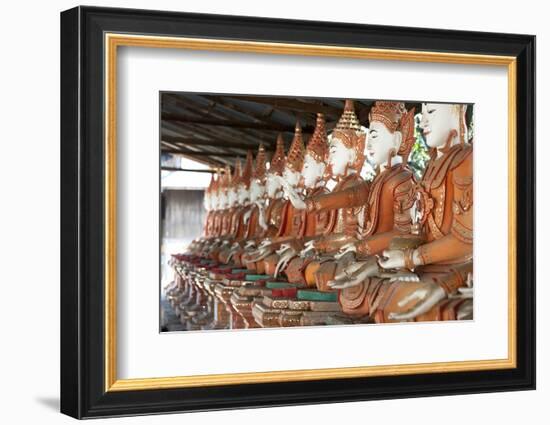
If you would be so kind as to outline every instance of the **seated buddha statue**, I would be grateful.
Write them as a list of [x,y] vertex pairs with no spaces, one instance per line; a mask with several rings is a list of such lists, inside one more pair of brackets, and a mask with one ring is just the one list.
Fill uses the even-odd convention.
[[334,256],[341,247],[356,240],[356,236],[359,229],[358,217],[367,200],[369,189],[368,183],[361,177],[360,172],[363,166],[366,134],[362,129],[354,110],[353,100],[346,100],[344,110],[332,134],[329,142],[328,163],[328,173],[337,183],[330,193],[313,194],[305,199],[306,212],[318,214],[333,211],[330,215],[330,221],[325,228],[323,234],[314,238],[306,243],[300,255],[304,257],[313,254],[317,258],[308,264],[305,270],[305,275],[310,276],[308,285],[313,278],[318,289],[323,291],[330,290],[327,286],[327,282],[333,278],[337,264],[334,260]]
[[214,194],[215,190],[216,181],[213,173],[212,173],[210,182],[204,193],[203,204],[206,212],[206,216],[202,234],[201,234],[200,238],[193,240],[187,249],[186,254],[190,254],[197,255],[201,253],[203,247],[210,238],[214,237],[214,219],[217,205],[217,201]]
[[411,190],[414,185],[413,175],[407,164],[408,156],[415,141],[414,130],[414,109],[407,112],[402,102],[376,101],[369,112],[369,134],[367,146],[368,159],[375,171],[375,177],[371,183],[367,201],[363,210],[358,233],[358,240],[342,248],[342,252],[353,252],[353,262],[345,267],[337,273],[334,280],[328,282],[328,286],[334,289],[339,289],[339,300],[345,314],[361,318],[369,313],[370,304],[367,295],[371,282],[370,277],[376,276],[379,271],[376,255],[380,254],[389,247],[392,240],[397,236],[409,234],[411,227],[410,210],[412,206]]
[[[248,238],[254,237],[254,244],[241,255],[242,262],[250,271],[255,271],[259,274],[263,274],[265,269],[264,263],[263,259],[270,253],[269,248],[264,253],[263,249],[269,247],[271,240],[279,231],[282,220],[282,211],[285,202],[283,198],[283,191],[279,177],[283,174],[285,167],[286,159],[284,147],[284,141],[280,133],[277,138],[276,149],[271,159],[269,169],[267,172],[260,170],[256,172],[261,173],[265,173],[265,183],[263,196],[258,198],[255,204],[257,207],[257,226],[250,229]],[[258,189],[263,188],[260,184]]]
[[283,188],[295,211],[301,211],[305,218],[296,237],[292,240],[282,244],[279,252],[280,256],[275,275],[281,271],[285,273],[289,282],[302,285],[306,283],[305,268],[311,258],[298,255],[306,243],[325,234],[333,219],[334,211],[305,211],[305,199],[330,192],[326,187],[325,173],[328,150],[328,144],[324,114],[318,113],[313,134],[306,148],[303,165],[301,172],[301,183],[295,188],[282,179]]
[[470,318],[472,314],[471,292],[473,229],[473,203],[472,146],[466,140],[465,105],[425,103],[422,107],[421,127],[431,152],[431,158],[421,180],[413,187],[412,228],[419,244],[403,248],[403,237],[397,237],[390,243],[390,249],[384,250],[378,263],[381,269],[390,272],[396,270],[407,270],[415,273],[418,279],[379,279],[370,294],[371,304],[376,307],[370,313],[377,322]]
[[220,261],[226,264],[231,260],[235,252],[239,250],[243,242],[246,235],[246,229],[250,215],[251,209],[249,192],[252,174],[253,162],[251,151],[248,150],[244,169],[241,169],[240,162],[241,161],[237,160],[232,184],[230,201],[234,201],[231,210],[231,223],[227,239],[232,246],[226,248],[219,255]]
[[218,256],[221,250],[225,248],[229,243],[228,236],[231,228],[232,208],[236,200],[236,193],[231,182],[232,181],[231,170],[227,164],[221,177],[218,187],[218,210],[214,217],[214,227],[216,230],[216,237],[203,251],[203,255],[207,256],[213,260],[218,261]]
[[265,220],[261,221],[259,216],[264,213],[265,195],[266,161],[266,152],[263,144],[260,144],[251,176],[248,191],[246,188],[246,182],[240,186],[241,199],[247,198],[249,207],[243,216],[244,222],[243,234],[239,242],[239,248],[233,253],[233,260],[237,266],[241,267],[244,265],[242,257],[253,250],[263,235],[267,227]]
[[[266,274],[275,275],[279,257],[276,251],[279,249],[282,243],[289,242],[298,238],[303,234],[303,227],[305,224],[305,211],[295,209],[289,198],[285,194],[282,206],[280,223],[276,233],[270,237],[268,247],[264,247],[264,256],[269,250],[269,254],[265,256],[264,262]],[[300,185],[301,175],[305,151],[300,123],[296,122],[295,131],[292,143],[288,153],[283,174],[279,179],[292,189],[296,189]]]

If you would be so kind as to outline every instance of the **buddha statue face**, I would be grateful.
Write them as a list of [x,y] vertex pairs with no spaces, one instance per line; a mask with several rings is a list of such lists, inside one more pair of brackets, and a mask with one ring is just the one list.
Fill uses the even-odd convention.
[[295,171],[288,167],[286,167],[283,173],[283,179],[288,182],[291,186],[295,187],[297,186],[299,182],[301,177],[301,173],[297,171]]
[[420,123],[427,145],[432,148],[439,148],[445,146],[450,133],[453,129],[458,131],[459,127],[461,109],[460,105],[452,104],[426,103],[422,103],[422,118]]
[[304,163],[302,171],[302,175],[304,186],[307,188],[314,188],[317,184],[322,178],[324,174],[326,167],[326,163],[315,160],[310,154],[306,154],[304,159]]
[[347,148],[341,140],[336,137],[332,137],[330,142],[329,149],[329,156],[328,161],[331,166],[333,176],[335,177],[344,176],[347,172],[349,168],[355,161],[355,153],[353,149]]
[[218,202],[220,209],[224,209],[228,207],[227,196],[227,192],[224,188],[224,190],[220,190],[218,196]]
[[210,207],[213,211],[214,210],[218,209],[219,205],[218,204],[218,195],[216,191],[212,191],[209,196],[210,202]]
[[210,211],[211,209],[211,198],[210,194],[208,190],[205,190],[204,195],[203,201],[203,205],[206,211]]
[[250,191],[250,201],[253,203],[262,198],[265,192],[265,185],[261,183],[261,181],[257,179],[253,179],[251,182]]
[[237,189],[236,187],[232,187],[228,189],[227,194],[227,199],[228,207],[232,207],[236,205],[237,201]]
[[391,132],[383,123],[376,121],[371,122],[368,135],[369,135],[367,145],[367,153],[369,161],[375,168],[383,164],[387,163],[390,154],[396,155],[401,144],[402,136],[400,131]]
[[268,197],[271,198],[275,198],[277,192],[281,189],[281,185],[278,178],[277,174],[269,173],[268,173],[266,181],[266,192]]
[[249,191],[246,185],[244,184],[239,184],[237,191],[237,201],[239,205],[246,205],[248,202],[250,197],[249,195]]

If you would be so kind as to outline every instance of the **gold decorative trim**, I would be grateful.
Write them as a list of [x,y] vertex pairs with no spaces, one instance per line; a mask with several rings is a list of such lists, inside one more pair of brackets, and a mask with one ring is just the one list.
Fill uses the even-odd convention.
[[[105,40],[105,203],[105,391],[125,391],[258,383],[399,375],[422,373],[435,373],[489,370],[515,368],[517,364],[516,345],[516,170],[516,57],[484,55],[333,46],[185,38],[105,33]],[[134,379],[117,379],[116,356],[116,169],[116,137],[117,49],[121,46],[218,51],[270,54],[334,57],[377,60],[394,60],[416,62],[431,62],[457,64],[505,66],[508,72],[508,199],[509,203],[508,214],[509,225],[508,248],[508,357],[504,359],[355,367],[205,375]]]

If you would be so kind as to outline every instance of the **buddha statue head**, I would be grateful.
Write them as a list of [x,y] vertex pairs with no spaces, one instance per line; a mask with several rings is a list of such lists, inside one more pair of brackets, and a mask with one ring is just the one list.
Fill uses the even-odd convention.
[[459,143],[464,143],[466,134],[466,121],[465,119],[466,105],[458,104],[430,103],[422,103],[422,118],[420,124],[427,144],[430,148],[441,149]]
[[210,187],[209,194],[209,201],[211,210],[215,210],[219,209],[219,194],[218,196],[219,190],[220,174],[219,169],[217,172],[216,170],[216,175],[212,182],[212,186]]
[[307,146],[302,169],[302,177],[304,186],[309,189],[316,187],[321,181],[322,183],[326,167],[326,162],[328,151],[328,143],[324,118],[323,114],[318,113],[314,132]]
[[407,112],[403,102],[376,101],[371,109],[369,116],[369,133],[367,147],[367,153],[369,162],[376,168],[386,165],[391,165],[393,160],[400,157],[406,162],[414,141],[414,108]]
[[292,187],[297,187],[300,181],[304,158],[304,146],[301,127],[299,121],[296,122],[294,137],[286,159],[286,164],[283,173],[283,177]]
[[253,203],[259,200],[264,197],[265,191],[266,169],[266,153],[263,144],[260,144],[256,158],[255,166],[253,172],[250,187],[250,202]]
[[344,111],[332,133],[329,145],[329,149],[328,162],[331,168],[331,173],[333,177],[337,178],[348,175],[351,172],[360,172],[364,161],[364,152],[366,133],[362,131],[359,121],[355,113],[353,101],[348,99],[345,103]]
[[282,187],[279,178],[283,174],[285,167],[286,159],[284,151],[284,141],[281,134],[279,134],[277,140],[276,149],[271,159],[268,173],[266,179],[266,194],[268,198],[275,198],[282,195],[281,191]]
[[250,200],[250,188],[252,176],[253,168],[253,161],[252,152],[248,149],[245,165],[241,175],[237,189],[237,200],[238,204],[243,206],[248,204]]
[[219,199],[218,201],[220,209],[224,209],[229,207],[228,196],[229,188],[231,185],[231,170],[228,164],[224,170],[224,172],[221,178],[221,182],[218,193]]
[[229,184],[227,188],[227,202],[229,208],[233,207],[237,205],[238,197],[237,198],[238,190],[238,185],[240,181],[241,175],[241,164],[240,159],[237,159],[235,166],[234,173]]
[[204,192],[203,205],[206,211],[210,211],[212,208],[212,201],[211,203],[212,198],[211,196],[213,188],[214,182],[214,172],[213,174],[212,172],[210,181],[208,186],[205,190]]

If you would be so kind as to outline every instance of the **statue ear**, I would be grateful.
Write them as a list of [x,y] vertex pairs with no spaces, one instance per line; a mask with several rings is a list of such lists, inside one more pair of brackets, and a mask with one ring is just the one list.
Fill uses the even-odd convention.
[[396,152],[398,151],[401,145],[402,141],[402,135],[401,131],[395,131],[393,136],[394,136],[393,140],[394,144],[394,146],[393,146]]

